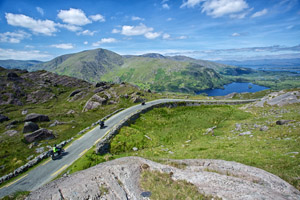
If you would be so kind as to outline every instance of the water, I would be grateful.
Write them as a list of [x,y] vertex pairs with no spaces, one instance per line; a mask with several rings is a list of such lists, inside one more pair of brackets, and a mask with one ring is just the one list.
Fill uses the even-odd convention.
[[262,86],[257,85],[250,83],[244,83],[234,82],[226,85],[224,85],[224,89],[209,89],[200,91],[195,94],[200,94],[205,93],[209,96],[224,96],[231,93],[236,92],[236,93],[251,92],[256,92],[264,90],[269,89],[269,88]]

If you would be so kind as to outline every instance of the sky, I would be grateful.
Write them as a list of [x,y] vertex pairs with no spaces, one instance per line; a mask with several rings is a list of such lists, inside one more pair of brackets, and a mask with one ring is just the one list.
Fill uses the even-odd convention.
[[294,0],[76,0],[0,0],[0,60],[8,59],[25,60],[36,60],[47,61],[61,55],[99,48],[107,49],[122,55],[139,55],[147,53],[158,53],[169,56],[182,55],[205,60],[236,60],[300,58],[300,0]]

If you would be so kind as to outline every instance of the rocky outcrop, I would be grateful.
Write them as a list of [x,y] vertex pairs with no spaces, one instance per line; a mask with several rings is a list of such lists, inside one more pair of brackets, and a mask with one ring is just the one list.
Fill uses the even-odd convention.
[[38,130],[33,132],[34,133],[25,134],[24,137],[25,140],[30,143],[34,141],[37,141],[45,139],[53,139],[55,137],[52,131],[42,128]]
[[86,103],[83,109],[83,112],[97,108],[102,105],[106,103],[107,101],[107,99],[101,97],[96,94],[92,96]]
[[141,173],[146,170],[152,172],[157,171],[161,173],[167,173],[173,181],[183,180],[197,187],[199,192],[208,195],[225,199],[273,199],[281,200],[288,199],[300,199],[300,192],[283,180],[276,176],[263,170],[238,163],[220,160],[199,159],[193,160],[170,160],[165,163],[176,163],[186,167],[183,169],[173,167],[167,164],[162,164],[141,158],[137,157],[126,157],[100,164],[96,166],[80,172],[67,176],[61,178],[49,183],[30,193],[27,200],[48,199],[149,199],[143,195],[147,192],[151,198],[151,191],[146,191],[140,188]]
[[5,122],[3,121],[8,121],[9,119],[7,116],[0,114],[0,123]]
[[28,121],[37,122],[41,122],[50,121],[49,117],[46,115],[39,114],[33,113],[29,113],[31,114],[28,114],[25,118],[26,123]]
[[264,105],[265,104],[273,106],[275,105],[280,106],[286,105],[287,104],[300,103],[300,92],[298,91],[293,91],[287,92],[281,91],[279,92],[274,92],[264,97],[259,101],[254,104],[257,107],[263,107]]
[[33,132],[39,129],[39,127],[36,123],[29,121],[30,122],[25,122],[23,129],[23,133],[26,133]]

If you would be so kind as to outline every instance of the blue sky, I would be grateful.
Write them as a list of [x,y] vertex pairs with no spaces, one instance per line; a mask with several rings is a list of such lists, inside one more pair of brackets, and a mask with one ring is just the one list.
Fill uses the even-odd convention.
[[184,55],[196,58],[210,60],[235,60],[277,58],[300,58],[300,0],[89,0],[78,1],[74,0],[0,0],[0,59],[16,59],[27,60],[32,59],[46,61],[60,55],[98,48],[105,48],[123,55],[134,54],[141,54],[153,52],[165,55]]

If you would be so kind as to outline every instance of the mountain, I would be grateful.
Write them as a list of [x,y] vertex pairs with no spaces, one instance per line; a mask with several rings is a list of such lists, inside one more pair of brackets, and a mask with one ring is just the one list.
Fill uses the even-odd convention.
[[165,56],[155,53],[150,53],[138,56],[130,56],[132,55],[122,56],[109,50],[101,49],[94,49],[72,54],[64,55],[58,57],[50,61],[33,66],[29,70],[35,70],[42,69],[60,74],[79,78],[91,82],[95,82],[100,80],[118,82],[127,82],[135,84],[145,89],[152,89],[156,91],[186,92],[191,93],[204,89],[219,87],[230,81],[224,75],[238,75],[252,72],[248,69],[243,69],[235,67],[203,60],[199,60],[183,56]]
[[296,58],[292,59],[266,59],[252,60],[238,61],[234,60],[230,60],[218,61],[220,63],[231,65],[233,65],[243,67],[263,67],[267,66],[274,67],[281,67],[279,66],[286,67],[299,67],[300,65],[300,58]]
[[32,60],[14,60],[10,59],[8,60],[0,60],[0,66],[1,66],[7,69],[27,69],[35,65],[42,63],[42,61]]
[[48,62],[43,63],[35,66],[30,69],[43,69],[63,75],[66,75],[82,79],[90,82],[94,82],[99,81],[101,76],[106,73],[117,67],[121,66],[124,62],[123,57],[111,51],[103,49],[97,49],[93,50],[90,50],[72,54],[64,55],[58,57]]

